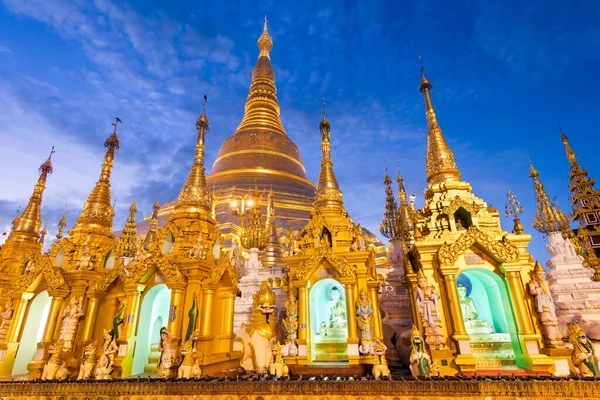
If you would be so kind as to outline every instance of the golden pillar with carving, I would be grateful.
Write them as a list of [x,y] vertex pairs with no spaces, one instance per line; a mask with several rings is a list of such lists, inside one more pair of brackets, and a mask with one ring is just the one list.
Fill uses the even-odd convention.
[[171,289],[170,308],[169,318],[168,325],[168,330],[172,337],[174,342],[178,341],[181,337],[181,331],[183,316],[184,296],[185,284],[175,284],[173,285],[168,285],[169,289]]
[[541,334],[537,332],[533,324],[531,313],[526,301],[527,298],[524,289],[524,283],[521,275],[522,265],[514,263],[506,263],[501,265],[500,269],[504,272],[508,285],[509,295],[518,326],[518,333],[519,339],[523,353],[524,361],[527,366],[535,371],[547,372],[554,364],[553,359],[541,353],[540,345],[542,338]]
[[82,345],[85,346],[92,340],[99,308],[100,300],[107,294],[104,292],[87,292],[88,302],[86,316],[83,326],[83,332],[81,338]]
[[49,311],[46,324],[43,335],[42,339],[42,343],[48,344],[54,341],[55,334],[56,330],[59,323],[60,315],[61,308],[64,300],[69,293],[68,290],[49,290],[48,294],[52,297]]
[[116,340],[119,347],[118,353],[115,359],[115,368],[113,372],[113,376],[124,377],[130,376],[132,371],[135,345],[136,341],[136,330],[139,310],[140,296],[146,285],[134,283],[125,285],[124,289],[126,296],[126,304],[124,321],[123,326],[123,337]]
[[211,317],[213,315],[212,311],[215,293],[215,285],[210,283],[202,285],[202,303],[200,313],[201,317],[200,324],[200,333],[198,342],[199,350],[206,354],[212,353],[211,345],[213,344],[214,335]]
[[3,358],[0,362],[0,378],[7,378],[11,376],[17,351],[19,347],[19,343],[18,341],[21,329],[24,322],[29,301],[34,297],[34,293],[22,293],[19,298],[14,299],[14,301],[17,305],[14,312],[11,324],[7,333],[7,337],[6,342],[0,349]]
[[[455,341],[456,345],[457,351],[454,357],[455,364],[459,367],[461,372],[475,372],[476,360],[472,353],[471,346],[470,337],[467,333],[463,319],[458,295],[456,279],[458,275],[458,267],[452,266],[450,267],[442,267],[439,269],[442,275],[446,297],[443,301],[446,303],[450,318],[446,319],[446,330],[449,336]],[[432,349],[431,352],[435,363],[437,358],[447,358],[451,350],[438,350]],[[441,371],[445,376],[450,371]]]
[[383,340],[382,325],[381,315],[378,296],[379,286],[379,282],[373,282],[368,284],[368,288],[369,298],[371,302],[373,311],[373,338],[376,340]]

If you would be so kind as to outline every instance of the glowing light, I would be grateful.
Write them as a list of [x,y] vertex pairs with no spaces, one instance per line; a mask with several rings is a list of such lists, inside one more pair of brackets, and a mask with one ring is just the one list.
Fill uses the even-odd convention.
[[231,202],[231,207],[233,208],[237,208],[238,204],[237,205],[237,200],[236,202],[235,200]]
[[252,207],[254,204],[254,200],[250,199],[248,200],[247,201],[247,205],[248,207]]

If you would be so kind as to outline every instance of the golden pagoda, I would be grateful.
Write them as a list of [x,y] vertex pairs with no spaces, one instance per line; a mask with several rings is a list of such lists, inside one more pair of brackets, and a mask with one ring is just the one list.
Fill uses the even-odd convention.
[[[377,275],[374,249],[352,248],[357,239],[357,230],[343,205],[342,194],[336,179],[331,158],[330,124],[324,113],[320,126],[322,159],[318,185],[309,221],[302,231],[299,245],[300,253],[285,259],[289,269],[289,282],[288,293],[298,299],[298,332],[288,338],[298,344],[298,356],[286,357],[286,363],[293,365],[292,370],[296,375],[318,370],[320,363],[332,363],[338,374],[354,374],[361,373],[360,365],[373,363],[372,347],[375,342],[383,339],[378,293],[380,282]],[[367,327],[363,321],[368,321]]]
[[553,360],[542,353],[540,329],[524,289],[534,266],[527,251],[530,236],[525,234],[512,234],[502,229],[498,211],[473,194],[470,184],[463,180],[437,120],[430,93],[432,86],[421,68],[422,76],[419,89],[424,98],[428,130],[426,165],[428,187],[425,192],[425,204],[416,214],[414,230],[414,242],[405,256],[411,261],[406,265],[405,278],[410,295],[413,321],[428,345],[432,360],[441,375],[482,373],[500,368],[516,373],[527,370],[547,372],[554,366]]

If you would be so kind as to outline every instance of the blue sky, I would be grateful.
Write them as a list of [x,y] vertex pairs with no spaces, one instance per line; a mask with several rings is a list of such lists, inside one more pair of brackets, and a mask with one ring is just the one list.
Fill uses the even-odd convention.
[[207,138],[208,170],[223,140],[231,134],[240,121],[257,52],[256,42],[266,13],[274,43],[272,54],[284,126],[301,151],[309,178],[316,182],[320,159],[318,127],[322,95],[327,96],[332,132],[334,166],[350,214],[375,232],[383,211],[384,158],[391,165],[400,162],[408,191],[416,194],[420,206],[425,182],[426,125],[423,102],[417,88],[420,79],[418,55],[422,54],[433,89],[432,95],[440,123],[465,180],[470,181],[476,194],[503,211],[507,189],[514,191],[527,210],[522,219],[533,240],[530,249],[536,258],[547,260],[541,236],[531,228],[535,202],[526,155],[530,154],[551,197],[555,197],[568,210],[568,165],[555,121],[560,121],[584,168],[593,176],[600,177],[596,110],[599,103],[600,83],[596,75],[600,67],[600,1],[492,1],[482,0],[432,1],[280,1],[258,2],[59,0],[0,0],[0,230],[7,230],[17,208],[25,205],[37,177],[37,168],[55,144],[54,173],[49,179],[42,212],[52,236],[66,206],[70,228],[99,175],[104,143],[115,115],[124,120],[120,130],[121,145],[113,175],[113,197],[116,201],[116,229],[124,223],[130,203],[137,191],[140,215],[149,213],[158,190],[163,201],[176,197],[192,162],[195,139],[194,123],[201,110],[202,96],[208,94],[211,129]]

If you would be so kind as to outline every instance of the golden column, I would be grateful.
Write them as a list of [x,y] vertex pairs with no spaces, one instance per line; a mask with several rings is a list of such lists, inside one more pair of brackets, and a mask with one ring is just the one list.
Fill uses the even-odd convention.
[[348,343],[354,344],[358,343],[358,330],[356,318],[356,311],[355,288],[355,282],[347,282],[341,281],[346,287],[347,314],[348,318]]
[[88,302],[86,317],[83,327],[83,332],[81,340],[86,346],[92,339],[94,330],[98,312],[100,300],[107,294],[104,292],[87,292]]
[[176,341],[181,338],[181,331],[183,315],[183,305],[185,284],[174,284],[172,285],[168,285],[169,289],[171,289],[170,310],[168,325],[168,330],[175,342]]
[[467,334],[463,319],[457,292],[456,279],[458,272],[458,268],[454,267],[445,267],[440,269],[443,275],[444,285],[448,300],[448,306],[452,328],[451,336],[456,340],[468,340],[469,338],[468,334]]
[[298,343],[306,345],[307,333],[307,327],[308,323],[307,318],[307,291],[306,282],[299,283],[295,281],[294,286],[298,287],[298,302],[299,306],[298,317]]
[[25,315],[25,312],[27,308],[28,302],[34,297],[34,293],[23,293],[18,301],[18,305],[14,314],[13,321],[7,334],[7,343],[16,342],[18,338]]
[[234,337],[233,331],[234,313],[234,307],[235,299],[237,292],[236,288],[234,288],[229,291],[223,294],[224,302],[224,315],[229,317],[223,320],[223,332],[227,333],[230,337]]
[[[371,302],[373,311],[373,320],[374,324],[373,329],[373,338],[376,339],[383,340],[383,334],[381,330],[382,326],[381,316],[378,296],[379,282],[368,283],[368,288],[369,298]],[[356,313],[356,308],[353,312]]]
[[123,326],[123,337],[126,339],[134,335],[137,324],[137,317],[141,292],[145,289],[145,285],[139,284],[127,284],[124,288],[126,295],[126,299],[125,318]]
[[42,339],[42,343],[49,343],[54,340],[54,336],[59,320],[61,307],[64,300],[70,291],[66,290],[56,289],[58,290],[49,290],[48,293],[52,298],[50,308],[47,319],[46,325],[44,329],[44,333]]
[[212,330],[211,317],[212,313],[212,309],[215,292],[214,286],[209,284],[203,287],[202,292],[202,302],[200,332],[200,339],[213,339]]
[[502,264],[501,269],[505,274],[509,287],[509,292],[517,319],[520,333],[524,335],[529,335],[536,334],[526,302],[526,296],[523,287],[523,282],[521,276],[521,265],[510,265]]

